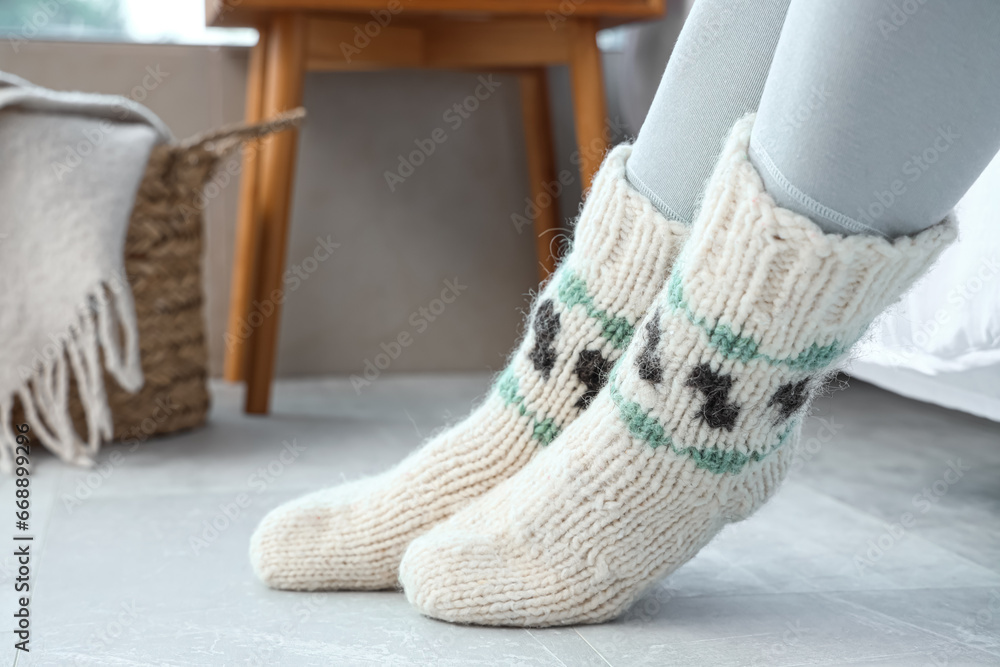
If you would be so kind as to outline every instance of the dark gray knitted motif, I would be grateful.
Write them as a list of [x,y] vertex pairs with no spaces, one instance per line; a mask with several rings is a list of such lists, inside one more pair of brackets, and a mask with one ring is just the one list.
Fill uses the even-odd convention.
[[786,420],[803,407],[810,398],[810,393],[807,386],[812,378],[807,378],[797,383],[788,383],[781,386],[770,400],[767,406],[779,405],[778,409],[780,416],[780,420]]
[[733,386],[733,380],[731,375],[714,372],[709,363],[703,363],[696,367],[686,382],[686,386],[693,388],[704,395],[704,401],[699,411],[701,417],[711,428],[720,428],[733,431],[741,407],[729,401],[729,395]]
[[657,350],[662,336],[660,328],[660,310],[658,309],[652,318],[647,322],[645,327],[647,335],[646,345],[637,358],[636,363],[638,374],[640,378],[654,384],[662,381],[663,372]]
[[587,408],[606,382],[613,363],[604,357],[599,350],[583,350],[578,357],[575,369],[575,373],[587,389],[575,405],[579,410]]
[[541,303],[537,309],[533,321],[535,344],[529,355],[535,369],[541,373],[545,380],[548,380],[557,358],[557,352],[554,346],[554,342],[561,326],[558,314],[555,312],[553,300],[549,299]]

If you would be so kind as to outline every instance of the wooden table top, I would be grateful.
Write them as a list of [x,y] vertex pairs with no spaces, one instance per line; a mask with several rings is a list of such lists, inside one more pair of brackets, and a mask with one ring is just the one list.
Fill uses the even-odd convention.
[[457,15],[520,16],[542,15],[560,17],[578,16],[600,18],[603,25],[647,18],[656,18],[663,14],[665,0],[206,0],[206,25],[228,27],[257,25],[262,15],[278,12],[301,11],[310,13],[367,14],[372,11],[387,10],[404,11],[408,15],[420,14],[427,15],[440,14]]

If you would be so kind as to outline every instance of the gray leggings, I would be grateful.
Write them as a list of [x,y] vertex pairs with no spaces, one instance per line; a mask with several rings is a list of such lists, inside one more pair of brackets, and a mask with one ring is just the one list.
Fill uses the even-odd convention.
[[777,203],[810,217],[828,233],[876,233],[891,237],[915,233],[943,219],[1000,149],[1000,3],[995,0],[763,0],[697,0],[684,26],[627,166],[628,179],[670,218],[691,222],[728,128],[747,111],[759,110],[751,138],[750,157]]

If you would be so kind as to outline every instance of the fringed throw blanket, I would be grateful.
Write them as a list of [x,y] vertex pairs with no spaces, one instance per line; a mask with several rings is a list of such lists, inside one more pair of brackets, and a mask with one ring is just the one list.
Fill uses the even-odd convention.
[[[142,384],[135,311],[123,264],[123,244],[135,195],[153,145],[169,138],[169,131],[150,111],[122,97],[49,91],[0,71],[0,467],[9,470],[15,445],[11,409],[19,399],[36,438],[63,460],[85,466],[112,429],[103,380],[104,367],[127,390],[137,390]],[[86,415],[86,434],[77,434],[69,412],[70,384],[74,383]]]

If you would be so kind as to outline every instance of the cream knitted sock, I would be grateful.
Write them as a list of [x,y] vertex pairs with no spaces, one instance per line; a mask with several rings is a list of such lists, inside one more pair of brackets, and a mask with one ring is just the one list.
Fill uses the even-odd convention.
[[948,220],[916,236],[889,242],[877,237],[824,235],[810,220],[774,205],[746,156],[752,116],[736,124],[710,182],[703,207],[669,281],[590,409],[518,474],[410,545],[401,564],[400,579],[409,600],[425,614],[453,622],[522,626],[542,626],[605,621],[618,615],[651,583],[688,561],[727,523],[746,518],[774,492],[787,471],[802,418],[812,393],[881,311],[894,301],[934,260],[956,233]]
[[625,181],[624,168],[632,147],[623,145],[610,153],[599,173],[577,224],[573,248],[535,301],[528,332],[483,403],[468,418],[438,436],[394,468],[378,476],[315,493],[277,508],[265,517],[251,540],[251,559],[258,576],[272,587],[299,590],[395,588],[399,563],[408,543],[523,467],[538,450],[548,444],[586,408],[606,381],[608,371],[627,346],[635,327],[664,284],[688,228],[680,223],[669,221]]

